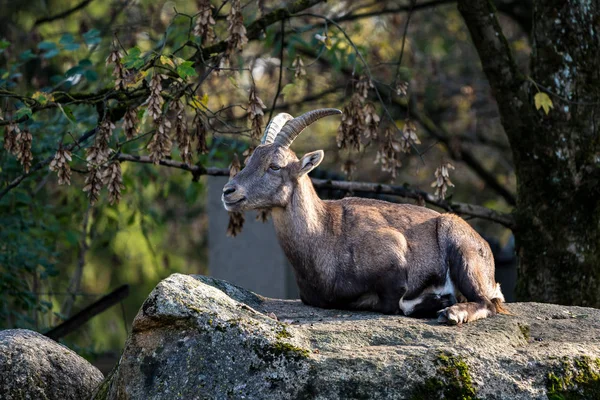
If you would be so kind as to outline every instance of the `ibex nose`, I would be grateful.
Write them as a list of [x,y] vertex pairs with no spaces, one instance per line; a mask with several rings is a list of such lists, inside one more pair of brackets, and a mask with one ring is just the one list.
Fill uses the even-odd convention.
[[229,186],[230,187],[226,186],[223,189],[223,193],[224,195],[228,195],[235,192],[236,191],[235,187]]

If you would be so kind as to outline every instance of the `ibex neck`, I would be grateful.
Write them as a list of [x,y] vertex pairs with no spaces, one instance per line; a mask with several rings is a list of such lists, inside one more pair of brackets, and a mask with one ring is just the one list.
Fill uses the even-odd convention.
[[300,178],[289,203],[285,208],[275,208],[272,212],[276,229],[280,235],[292,234],[293,236],[302,235],[310,235],[314,237],[323,231],[325,223],[325,204],[318,196],[309,177],[306,175]]

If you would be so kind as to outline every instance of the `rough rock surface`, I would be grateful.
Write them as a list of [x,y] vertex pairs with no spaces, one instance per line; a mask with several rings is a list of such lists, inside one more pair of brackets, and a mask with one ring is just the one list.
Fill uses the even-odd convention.
[[579,398],[600,399],[600,310],[533,303],[518,303],[507,305],[514,316],[501,315],[461,326],[442,326],[433,321],[371,313],[319,309],[306,306],[297,301],[266,299],[222,281],[200,276],[188,276],[176,274],[161,282],[151,294],[138,313],[119,365],[99,389],[96,399],[376,399],[546,399]]
[[0,399],[5,400],[37,399],[52,400],[78,400],[90,398],[104,378],[101,372],[84,359],[68,348],[36,332],[20,329],[0,331]]

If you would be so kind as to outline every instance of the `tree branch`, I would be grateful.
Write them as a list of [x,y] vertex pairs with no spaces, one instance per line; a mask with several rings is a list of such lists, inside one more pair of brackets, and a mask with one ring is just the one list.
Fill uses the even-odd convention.
[[[421,190],[406,187],[375,183],[328,180],[311,178],[314,186],[318,189],[330,189],[348,192],[373,193],[390,195],[422,201],[426,203],[442,209],[449,212],[453,212],[457,214],[470,216],[488,220],[498,223],[510,229],[515,229],[515,224],[512,215],[499,212],[480,206],[463,203],[459,203],[449,202],[445,200],[439,200],[429,193]],[[217,176],[229,176],[229,169],[225,168],[205,167],[201,165],[188,165],[182,162],[166,159],[159,161],[160,165],[181,169],[189,171],[194,175],[195,179],[202,175]],[[116,160],[151,164],[152,162],[148,156],[139,156],[121,153],[116,156]]]
[[[452,138],[445,130],[437,125],[426,115],[418,110],[416,107],[412,106],[410,110],[411,115],[435,138],[444,144],[452,159],[464,162],[468,166],[491,188],[504,198],[507,203],[512,206],[516,206],[516,199],[513,193],[511,192],[495,178],[493,174],[486,170],[483,166],[477,159],[460,141],[453,143]],[[411,104],[416,103],[412,100]]]
[[[54,159],[54,154],[53,154],[44,160],[39,162],[31,168],[28,173],[25,173],[16,178],[5,188],[0,192],[0,200],[11,190],[19,185],[22,181],[36,172],[49,164]],[[71,151],[96,133],[98,127],[94,127],[79,138],[77,142],[73,143],[66,147],[66,150]]]
[[[298,13],[326,0],[297,0],[289,5],[272,11],[261,18],[249,24],[246,28],[246,35],[249,41],[255,39],[257,39],[264,30],[271,25],[287,18],[294,14]],[[225,52],[227,45],[227,40],[224,40],[209,47],[203,48],[205,47],[200,48],[192,58],[198,62],[203,63],[206,59],[210,58],[211,54],[220,53]]]
[[462,15],[469,30],[474,44],[479,54],[485,72],[496,98],[496,92],[502,90],[512,90],[523,81],[510,49],[509,44],[499,24],[496,14],[496,9],[491,0],[458,0],[458,9]]
[[45,23],[51,22],[56,20],[64,18],[84,8],[94,0],[84,0],[72,8],[60,13],[56,14],[52,16],[41,18],[35,21],[34,26],[35,27]]
[[[414,106],[415,102],[411,101],[410,115],[415,119],[423,126],[430,136],[440,141],[446,148],[451,158],[455,160],[463,162],[492,189],[504,198],[507,203],[514,206],[516,202],[515,196],[488,171],[483,166],[463,144],[459,141],[453,143],[453,137],[443,130],[440,126],[435,123],[424,113],[419,110]],[[315,58],[314,51],[298,46],[297,51],[303,54]],[[379,82],[373,82],[376,88],[382,93],[390,88]],[[398,100],[394,100],[395,105],[407,110],[409,106],[406,102],[402,102]],[[346,68],[342,68],[342,72],[348,77],[352,77],[352,71]],[[318,61],[330,68],[329,60],[322,58]]]
[[427,2],[417,3],[413,6],[409,5],[400,6],[395,8],[385,8],[380,10],[374,11],[370,11],[361,13],[344,15],[338,18],[331,18],[337,22],[353,21],[359,19],[366,18],[388,14],[394,14],[402,12],[414,11],[419,10],[436,7],[441,5],[450,4],[456,3],[456,0],[432,0]]
[[70,318],[47,332],[44,335],[54,340],[58,340],[68,334],[76,330],[88,321],[93,317],[103,312],[107,309],[128,297],[129,293],[129,285],[123,285],[103,297],[102,298],[86,307]]

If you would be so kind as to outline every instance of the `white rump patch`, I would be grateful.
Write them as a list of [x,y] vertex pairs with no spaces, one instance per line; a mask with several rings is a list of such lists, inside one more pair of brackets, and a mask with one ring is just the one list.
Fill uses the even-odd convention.
[[423,300],[424,299],[420,296],[416,298],[411,300],[405,300],[402,298],[400,299],[399,304],[400,309],[402,310],[404,315],[410,315],[413,311],[416,306],[420,304]]
[[492,295],[491,299],[499,299],[503,302],[505,302],[505,299],[501,290],[500,284],[498,283],[496,283],[496,284],[493,296]]
[[403,311],[404,315],[410,315],[413,311],[423,300],[425,295],[433,293],[440,297],[451,294],[456,296],[456,290],[454,285],[450,277],[449,270],[447,270],[446,279],[443,286],[434,286],[426,288],[419,296],[411,300],[404,300],[404,296],[400,299],[399,304],[400,309]]

